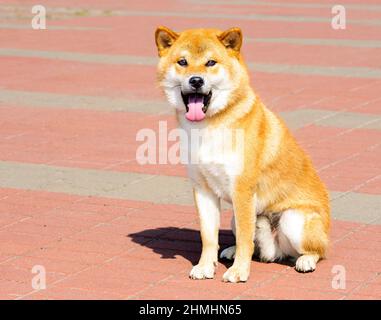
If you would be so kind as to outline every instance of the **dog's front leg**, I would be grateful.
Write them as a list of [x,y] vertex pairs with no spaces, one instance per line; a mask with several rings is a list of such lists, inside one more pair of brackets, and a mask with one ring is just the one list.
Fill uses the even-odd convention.
[[252,193],[243,186],[242,190],[237,190],[233,202],[236,226],[236,246],[235,259],[233,265],[223,274],[223,280],[227,282],[246,282],[249,276],[252,257],[254,250],[254,237],[256,220],[255,205],[255,198]]
[[191,269],[190,278],[195,279],[213,279],[217,265],[218,253],[219,246],[218,245],[218,236],[220,221],[220,199],[210,191],[197,187],[194,190],[194,197],[200,220],[200,227],[202,242],[202,253],[198,264]]

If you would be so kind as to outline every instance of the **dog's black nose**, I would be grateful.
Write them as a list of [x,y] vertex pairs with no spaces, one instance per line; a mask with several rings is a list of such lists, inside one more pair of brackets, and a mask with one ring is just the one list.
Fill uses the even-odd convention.
[[203,78],[196,76],[194,76],[189,79],[190,86],[191,85],[194,89],[198,89],[204,85],[204,81]]

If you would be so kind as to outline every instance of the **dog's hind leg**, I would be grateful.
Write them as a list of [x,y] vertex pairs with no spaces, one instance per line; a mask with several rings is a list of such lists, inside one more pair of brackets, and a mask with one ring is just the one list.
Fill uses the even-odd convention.
[[308,213],[298,210],[289,209],[283,212],[279,222],[278,238],[280,247],[283,252],[288,255],[297,258],[295,268],[298,272],[310,272],[315,270],[317,262],[324,257],[328,244],[328,235],[327,237],[328,225],[324,224],[323,216],[317,213]]
[[[255,245],[255,256],[258,252],[258,255],[261,261],[267,262],[271,262],[279,259],[283,257],[282,251],[281,251],[277,242],[275,236],[272,231],[270,220],[267,216],[259,215],[256,222]],[[222,251],[219,258],[224,258],[230,260],[234,260],[235,254],[236,246],[230,246]],[[234,235],[236,234],[235,225],[235,220],[233,215],[231,222],[232,231]]]
[[276,232],[273,232],[270,220],[267,216],[261,215],[257,217],[256,229],[255,242],[256,246],[259,250],[259,257],[261,261],[266,262],[272,262],[281,259],[283,256],[281,249],[279,247],[276,237]]

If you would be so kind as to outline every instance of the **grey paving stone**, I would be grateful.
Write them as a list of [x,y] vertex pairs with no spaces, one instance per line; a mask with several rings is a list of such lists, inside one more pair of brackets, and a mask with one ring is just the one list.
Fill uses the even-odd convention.
[[[86,196],[95,196],[151,202],[161,204],[193,205],[193,196],[190,182],[187,178],[170,176],[153,175],[125,172],[58,167],[45,165],[0,161],[0,187],[26,189],[53,192],[58,192]],[[381,215],[381,196],[351,192],[347,193],[341,193],[331,192],[332,214],[333,218],[344,220],[369,223],[379,223]],[[231,208],[225,202],[224,208]]]
[[365,48],[381,48],[381,41],[377,40],[364,40],[342,39],[328,39],[310,38],[312,39],[306,38],[245,38],[245,41],[257,43],[273,43],[288,44],[306,46],[327,46],[342,47]]
[[168,106],[168,103],[163,101],[148,101],[124,98],[116,98],[97,96],[71,95],[41,92],[34,92],[10,90],[4,90],[0,89],[0,103],[5,105],[8,104],[26,107],[41,107],[73,109],[84,109],[104,111],[118,111],[139,112],[156,114],[171,113],[174,111]]
[[360,193],[350,192],[346,193],[331,201],[333,216],[334,217],[340,220],[344,220],[361,222],[366,223],[380,223],[381,213],[381,195],[376,195]]
[[[158,60],[156,57],[148,57],[121,55],[94,54],[58,51],[29,50],[9,48],[2,48],[0,51],[0,56],[12,56],[29,57],[53,59],[59,59],[71,61],[77,61],[91,63],[116,64],[119,65],[127,64],[156,65]],[[299,75],[317,75],[322,76],[363,78],[376,79],[381,79],[381,69],[364,67],[341,67],[335,66],[331,67],[323,66],[295,65],[253,62],[246,63],[250,69],[257,72],[272,73],[301,74]]]

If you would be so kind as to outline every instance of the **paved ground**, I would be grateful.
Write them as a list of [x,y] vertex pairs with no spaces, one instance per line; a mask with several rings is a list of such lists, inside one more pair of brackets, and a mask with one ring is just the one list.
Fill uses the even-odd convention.
[[[330,23],[332,2],[328,0],[280,2],[266,1],[182,0],[178,1],[127,1],[105,0],[47,1],[47,30],[32,30],[30,26],[32,0],[3,0],[0,11],[0,298],[7,299],[180,299],[296,299],[381,299],[381,293],[381,49],[381,2],[377,0],[344,0],[348,18],[346,30],[332,30]],[[200,244],[197,221],[184,168],[178,165],[139,165],[136,160],[136,133],[143,128],[158,130],[158,121],[168,121],[169,129],[175,127],[174,119],[155,83],[156,54],[153,39],[154,27],[164,24],[177,30],[199,26],[226,28],[239,25],[245,34],[244,53],[252,72],[252,83],[267,105],[284,117],[303,146],[307,149],[331,193],[333,212],[332,242],[328,256],[313,274],[299,274],[286,264],[265,264],[253,261],[251,278],[246,284],[224,284],[220,280],[229,263],[220,262],[216,280],[191,281],[186,276],[200,254]],[[46,289],[38,291],[32,288],[32,267],[42,265],[46,271]],[[234,242],[228,227],[231,213],[228,208],[222,219],[221,248]],[[345,270],[345,288],[335,289],[335,272]]]

